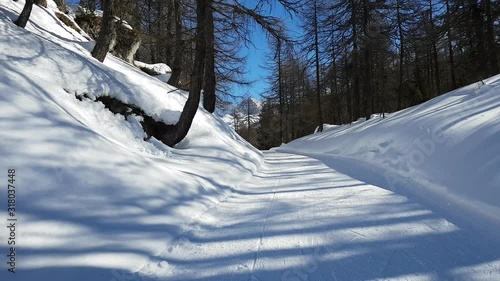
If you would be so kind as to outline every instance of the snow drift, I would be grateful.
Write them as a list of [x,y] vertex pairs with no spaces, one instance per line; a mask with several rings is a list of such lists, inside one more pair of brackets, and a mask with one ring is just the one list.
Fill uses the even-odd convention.
[[[500,225],[500,75],[450,92],[424,103],[386,116],[386,118],[376,115],[367,121],[360,120],[349,125],[335,126],[328,128],[323,132],[307,136],[282,146],[278,151],[286,151],[311,155],[322,158],[341,171],[352,172],[350,167],[356,167],[365,171],[356,175],[378,183],[384,187],[394,189],[418,197],[440,209],[444,209],[460,220],[475,224],[481,224],[494,232]],[[381,175],[377,180],[375,175]]]

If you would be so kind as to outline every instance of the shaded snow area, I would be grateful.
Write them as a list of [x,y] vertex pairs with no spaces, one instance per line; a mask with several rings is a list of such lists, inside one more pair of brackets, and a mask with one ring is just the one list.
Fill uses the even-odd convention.
[[[140,105],[144,111],[159,120],[176,122],[188,93],[177,90],[110,55],[102,65],[88,54],[93,44],[60,22],[55,16],[53,8],[46,9],[35,5],[27,30],[15,26],[10,19],[15,19],[25,3],[0,0],[0,166],[4,174],[9,167],[15,167],[18,204],[18,273],[9,276],[6,268],[7,236],[5,225],[0,232],[1,271],[0,280],[111,280],[114,270],[135,271],[168,243],[174,236],[183,231],[183,226],[213,203],[225,197],[238,182],[250,176],[262,162],[262,154],[239,137],[219,119],[200,108],[186,139],[172,150],[154,139],[144,141],[144,133],[135,119],[126,120],[120,115],[114,115],[101,104],[86,99],[79,101],[74,94],[85,94],[91,97],[112,95],[125,102]],[[6,222],[6,187],[1,192],[0,221]]]
[[[219,118],[199,108],[187,138],[172,149],[153,138],[146,141],[138,117],[115,115],[93,98],[108,95],[138,107],[158,121],[174,123],[180,115],[187,94],[110,55],[102,65],[88,54],[94,44],[59,21],[54,14],[55,4],[50,0],[48,9],[35,6],[26,30],[12,24],[25,2],[0,1],[0,169],[4,186],[0,191],[0,280],[28,281],[35,280],[71,281],[238,280],[336,281],[353,280],[500,280],[499,209],[500,125],[500,76],[454,91],[421,105],[391,114],[385,119],[376,117],[344,126],[330,126],[323,132],[294,141],[274,151],[259,152],[242,139]],[[15,231],[8,229],[7,195],[8,169],[15,169]],[[8,272],[10,253],[15,253],[15,273]],[[16,249],[10,250],[8,237],[14,237]]]
[[301,138],[281,147],[278,151],[283,151],[303,154],[318,158],[346,173],[420,199],[444,211],[458,219],[490,234],[495,237],[499,237],[500,221],[500,75],[453,91],[416,106],[385,116],[375,115],[368,121],[360,120],[352,124],[328,128],[323,132]]

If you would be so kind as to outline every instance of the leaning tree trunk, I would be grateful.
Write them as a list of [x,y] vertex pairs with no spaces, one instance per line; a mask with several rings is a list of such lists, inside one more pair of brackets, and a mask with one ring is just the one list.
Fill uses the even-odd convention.
[[103,12],[103,16],[102,23],[98,38],[96,44],[91,52],[92,56],[101,62],[103,62],[108,52],[115,33],[114,34],[113,23],[114,19],[113,10],[113,0],[102,0]]
[[34,2],[34,0],[26,0],[25,4],[21,13],[18,18],[14,23],[20,27],[25,28],[30,16]]
[[206,53],[204,85],[203,105],[205,109],[211,113],[215,112],[216,96],[215,92],[216,90],[215,63],[214,21],[213,14],[211,7],[209,7],[207,13],[207,22],[206,27],[207,31],[206,44]]
[[188,98],[185,104],[178,122],[170,131],[166,133],[163,139],[166,144],[170,146],[173,146],[181,141],[187,134],[192,124],[192,122],[197,111],[200,100],[200,93],[202,88],[204,68],[206,53],[206,47],[205,43],[206,37],[206,23],[208,10],[211,5],[212,0],[196,0],[197,5],[196,9],[197,17],[196,35],[195,39],[196,43],[194,64],[191,76],[192,80]]

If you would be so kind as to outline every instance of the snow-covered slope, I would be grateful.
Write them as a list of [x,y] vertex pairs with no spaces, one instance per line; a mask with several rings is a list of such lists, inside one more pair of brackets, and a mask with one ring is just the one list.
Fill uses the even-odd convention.
[[307,136],[282,146],[278,151],[290,151],[317,156],[341,171],[354,174],[366,180],[422,199],[426,202],[456,215],[459,219],[475,224],[490,224],[491,228],[500,227],[500,75],[445,94],[420,105],[391,114],[383,118],[376,116],[365,122],[359,121],[350,125],[336,126],[327,129],[323,132]]
[[[144,133],[133,118],[126,120],[120,115],[114,115],[100,103],[76,98],[74,94],[85,94],[91,97],[110,95],[126,102],[141,106],[144,111],[160,120],[173,122],[178,117],[188,94],[177,90],[110,55],[103,65],[88,54],[94,44],[60,22],[54,14],[55,4],[50,0],[48,9],[34,5],[32,16],[25,30],[12,23],[23,7],[24,1],[0,0],[0,170],[5,184],[8,169],[15,169],[16,207],[19,274],[12,279],[3,258],[0,280],[104,280],[109,280],[116,270],[135,270],[167,245],[169,240],[182,233],[190,220],[203,212],[207,205],[217,201],[229,194],[230,188],[256,170],[262,161],[262,155],[237,135],[221,120],[200,108],[186,139],[172,149],[155,140],[143,141]],[[6,196],[8,190],[4,187],[0,192],[0,219],[5,223],[7,216]],[[0,243],[0,253],[7,253],[7,243]],[[7,241],[5,227],[0,232],[1,241]]]

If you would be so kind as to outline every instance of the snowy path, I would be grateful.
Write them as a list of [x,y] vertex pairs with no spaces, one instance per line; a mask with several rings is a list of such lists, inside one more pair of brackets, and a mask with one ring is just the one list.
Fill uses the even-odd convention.
[[392,192],[349,177],[330,168],[317,160],[303,156],[268,152],[266,156],[267,161],[256,175],[248,181],[240,184],[237,191],[196,219],[189,230],[162,251],[139,271],[148,280],[337,280],[500,280],[500,251],[474,235],[458,228],[453,224],[419,204]]

